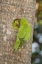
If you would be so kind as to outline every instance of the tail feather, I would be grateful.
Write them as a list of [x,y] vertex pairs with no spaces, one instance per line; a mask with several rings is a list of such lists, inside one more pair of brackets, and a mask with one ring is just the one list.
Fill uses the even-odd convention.
[[14,45],[14,51],[18,51],[17,50],[20,44],[20,40],[18,39],[17,39],[15,44]]

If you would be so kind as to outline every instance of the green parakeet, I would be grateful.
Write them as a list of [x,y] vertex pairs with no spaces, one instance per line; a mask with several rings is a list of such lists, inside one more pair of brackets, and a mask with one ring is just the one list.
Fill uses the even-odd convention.
[[19,19],[15,19],[12,23],[12,27],[17,30],[18,30],[18,32],[15,44],[14,45],[14,50],[17,51],[17,49],[18,49],[20,44],[23,43],[23,45],[25,41],[26,42],[30,37],[31,33],[31,29],[27,21],[25,20],[27,19],[21,18]]

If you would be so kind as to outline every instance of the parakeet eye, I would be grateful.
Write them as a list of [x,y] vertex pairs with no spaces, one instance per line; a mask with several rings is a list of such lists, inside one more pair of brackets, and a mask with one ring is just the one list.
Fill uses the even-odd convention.
[[15,23],[18,28],[20,27],[20,19],[15,19]]
[[20,23],[18,22],[17,21],[16,25],[19,29],[20,26]]
[[19,22],[17,20],[16,25],[19,26]]

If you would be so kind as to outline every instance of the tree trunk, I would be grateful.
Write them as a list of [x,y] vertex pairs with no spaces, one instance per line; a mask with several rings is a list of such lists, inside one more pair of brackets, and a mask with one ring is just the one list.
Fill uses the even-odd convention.
[[[34,23],[35,9],[35,5],[36,1],[34,0],[0,0],[0,64],[31,64],[31,48],[33,37],[33,28],[34,24],[32,23]],[[28,42],[26,42],[26,47],[25,48],[22,46],[20,46],[18,50],[16,51],[18,52],[14,52],[13,47],[16,39],[17,31],[12,28],[12,22],[14,19],[15,18],[21,18],[21,17],[26,19],[28,22],[32,30],[31,32],[31,36]],[[22,34],[21,33],[21,35],[22,35]]]

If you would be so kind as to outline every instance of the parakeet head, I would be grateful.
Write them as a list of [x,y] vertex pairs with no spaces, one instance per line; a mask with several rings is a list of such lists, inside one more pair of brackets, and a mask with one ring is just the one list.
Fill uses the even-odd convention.
[[18,30],[20,27],[21,26],[26,25],[27,27],[28,24],[26,20],[27,19],[21,18],[17,18],[13,20],[12,25],[14,29]]
[[13,28],[17,30],[18,30],[18,29],[20,26],[20,19],[16,18],[18,19],[14,19],[12,23]]

